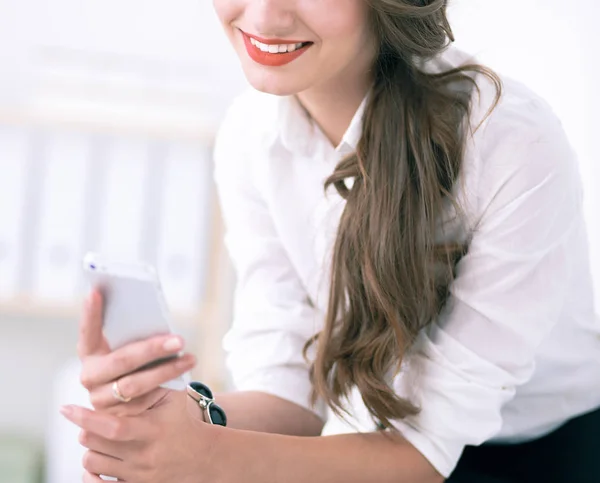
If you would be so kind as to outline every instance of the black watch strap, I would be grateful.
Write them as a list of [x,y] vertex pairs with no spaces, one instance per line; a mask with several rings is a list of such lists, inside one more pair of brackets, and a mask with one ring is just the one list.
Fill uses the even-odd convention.
[[187,390],[187,394],[196,401],[203,412],[205,421],[211,424],[223,426],[227,426],[227,420],[225,412],[222,408],[215,403],[213,394],[209,387],[202,383],[195,381],[188,383]]

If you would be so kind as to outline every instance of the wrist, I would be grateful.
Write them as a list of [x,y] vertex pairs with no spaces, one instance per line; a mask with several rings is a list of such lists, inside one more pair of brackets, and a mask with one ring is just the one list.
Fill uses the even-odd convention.
[[[243,453],[242,448],[238,448],[236,443],[237,439],[234,434],[239,432],[222,426],[206,424],[206,431],[203,431],[202,437],[209,441],[208,445],[203,444],[204,447],[208,446],[206,453],[204,458],[197,458],[196,461],[201,461],[204,463],[196,464],[195,475],[202,475],[201,481],[209,481],[212,483],[238,483],[244,480],[244,475],[239,471],[244,459],[239,457]],[[194,483],[199,481],[198,477]]]

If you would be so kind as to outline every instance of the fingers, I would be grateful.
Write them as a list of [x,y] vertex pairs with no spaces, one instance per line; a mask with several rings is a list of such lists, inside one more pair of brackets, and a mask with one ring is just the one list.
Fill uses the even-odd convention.
[[96,434],[105,439],[118,442],[126,442],[134,441],[143,436],[143,430],[140,425],[144,424],[133,418],[119,418],[105,413],[97,412],[78,406],[63,406],[60,411],[64,417],[82,429]]
[[109,383],[131,373],[155,360],[177,355],[183,348],[183,340],[177,336],[161,336],[133,343],[112,352],[103,357],[90,358],[84,365],[81,376],[81,384],[90,391]]
[[99,291],[95,290],[90,293],[86,301],[83,315],[79,327],[78,352],[79,357],[81,358],[100,353],[107,350],[102,330],[103,318],[103,303],[102,296]]
[[[107,383],[90,392],[90,401],[93,407],[98,410],[104,410],[118,406],[127,408],[125,414],[139,414],[139,409],[144,410],[154,405],[157,401],[144,400],[146,396],[152,393],[163,384],[180,376],[194,367],[197,359],[191,354],[186,354],[176,359],[148,369],[129,374],[117,380],[119,391],[124,398],[132,398],[128,403],[122,403],[116,399],[113,393],[113,383]],[[151,404],[142,409],[140,409],[147,403]],[[118,412],[123,415],[123,410]]]
[[117,443],[106,439],[94,433],[82,429],[79,434],[79,443],[86,448],[95,452],[123,461],[126,457],[125,453],[127,448],[126,443]]
[[106,403],[107,405],[100,404],[96,405],[92,404],[96,410],[108,412],[106,413],[119,417],[131,417],[140,415],[156,405],[159,401],[165,397],[169,390],[162,388],[158,388],[145,395],[134,399],[127,403],[121,403],[113,399],[113,400]]
[[193,368],[196,362],[195,357],[191,354],[186,354],[177,359],[169,362],[167,362],[153,368],[138,372],[125,376],[118,381],[118,386],[122,395],[128,398],[134,398],[139,397],[155,389],[161,385],[177,377]]
[[114,416],[121,417],[132,417],[141,415],[156,404],[159,400],[163,398],[168,389],[158,388],[153,391],[143,396],[133,399],[127,403],[121,403],[115,400],[109,400],[105,403],[96,405],[92,404],[95,410],[99,411],[103,411]]
[[[85,453],[82,461],[83,467],[86,471],[88,473],[92,475],[98,475],[111,476],[120,480],[124,480],[123,474],[123,463],[119,460],[106,455],[89,450]],[[91,479],[87,481],[99,481],[97,480]]]

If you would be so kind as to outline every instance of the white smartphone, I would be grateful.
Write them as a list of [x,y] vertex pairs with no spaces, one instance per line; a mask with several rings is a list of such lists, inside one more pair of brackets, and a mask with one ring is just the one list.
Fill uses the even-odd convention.
[[[103,333],[112,351],[131,343],[159,335],[173,333],[169,321],[170,317],[157,272],[151,265],[134,262],[125,262],[106,259],[95,253],[88,253],[83,260],[84,275],[91,289],[99,289],[103,295],[104,309]],[[189,373],[166,383],[161,387],[174,390],[184,390],[190,379]],[[144,369],[172,359],[168,358],[156,361],[139,369]]]

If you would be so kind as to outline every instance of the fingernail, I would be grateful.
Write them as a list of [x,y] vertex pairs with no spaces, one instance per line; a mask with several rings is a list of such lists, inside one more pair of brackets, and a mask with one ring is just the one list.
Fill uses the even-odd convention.
[[71,416],[73,412],[73,408],[70,406],[61,406],[59,411],[63,416],[67,417]]
[[168,339],[163,345],[163,349],[170,352],[172,351],[176,351],[180,350],[183,346],[181,339],[177,337],[175,337]]

